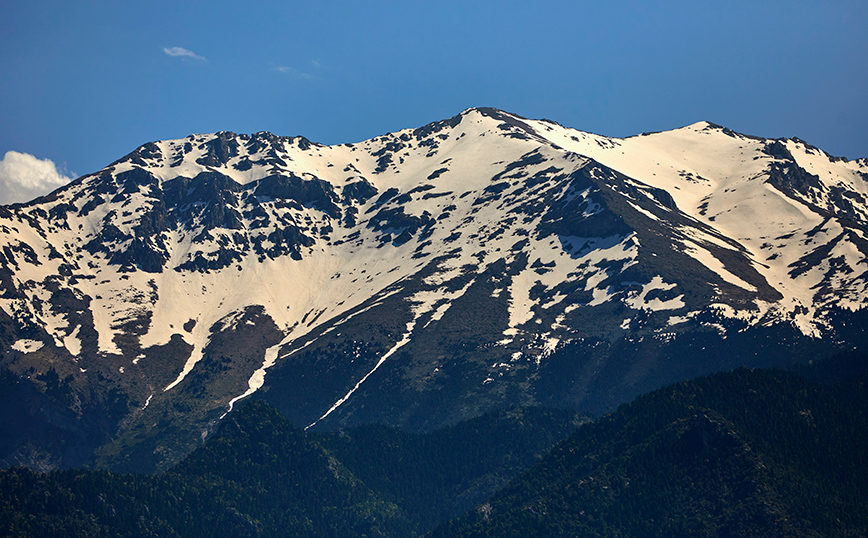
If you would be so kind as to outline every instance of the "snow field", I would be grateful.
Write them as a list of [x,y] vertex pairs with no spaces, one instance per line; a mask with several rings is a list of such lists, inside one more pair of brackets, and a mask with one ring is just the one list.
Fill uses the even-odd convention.
[[[720,313],[742,319],[791,320],[806,334],[816,333],[818,320],[818,285],[833,282],[838,306],[855,309],[865,306],[865,258],[854,238],[864,236],[820,215],[808,201],[790,198],[767,182],[770,169],[781,161],[763,151],[769,141],[739,136],[703,121],[669,132],[618,139],[585,133],[543,121],[515,119],[532,128],[527,138],[504,136],[499,120],[469,109],[457,125],[431,134],[424,145],[408,129],[351,145],[323,146],[285,138],[252,152],[246,145],[259,135],[238,138],[237,154],[219,167],[200,164],[218,133],[155,143],[162,156],[145,160],[144,167],[162,182],[215,170],[244,186],[276,173],[328,181],[340,197],[343,186],[363,179],[377,188],[375,197],[356,204],[358,224],[348,229],[316,207],[282,208],[266,200],[260,201],[270,223],[256,233],[274,232],[282,217],[292,221],[316,243],[301,250],[301,261],[285,256],[261,259],[253,252],[226,268],[208,272],[174,270],[200,253],[205,257],[220,250],[220,236],[231,239],[229,230],[210,230],[215,240],[193,242],[202,229],[164,232],[169,258],[163,273],[122,272],[102,254],[78,254],[109,222],[129,235],[154,201],[144,191],[127,193],[122,208],[105,202],[81,216],[99,176],[85,177],[51,201],[22,209],[43,227],[30,226],[25,219],[10,220],[3,231],[6,245],[30,245],[41,263],[29,264],[19,252],[13,257],[28,269],[12,276],[28,300],[0,298],[0,308],[15,319],[33,319],[46,328],[54,343],[76,357],[82,353],[81,324],[51,307],[52,283],[67,265],[78,278],[68,284],[79,297],[88,297],[100,354],[122,354],[113,337],[122,324],[151,315],[147,332],[138,339],[142,349],[165,344],[177,333],[194,348],[180,373],[163,391],[170,391],[190,373],[204,354],[213,327],[232,323],[248,306],[260,305],[284,334],[283,340],[269,347],[242,394],[232,397],[228,407],[262,387],[269,367],[314,341],[311,337],[319,328],[325,334],[399,290],[401,284],[437,258],[437,271],[424,279],[427,289],[408,297],[412,314],[401,337],[356,384],[321,417],[320,421],[342,405],[384,362],[412,339],[414,332],[438,322],[475,279],[450,292],[446,285],[470,271],[480,273],[501,260],[513,265],[521,254],[527,256],[527,266],[496,284],[495,295],[508,294],[508,320],[500,345],[537,334],[545,353],[554,350],[567,332],[569,313],[618,299],[631,309],[658,312],[686,308],[683,293],[663,301],[652,292],[675,289],[661,274],[636,284],[642,289],[624,292],[606,286],[611,261],[621,261],[620,271],[638,263],[640,246],[636,235],[589,238],[537,234],[543,214],[523,214],[522,204],[535,199],[588,199],[585,218],[602,209],[592,189],[571,189],[565,178],[592,160],[625,174],[644,196],[654,187],[670,193],[678,209],[708,228],[681,226],[678,239],[684,251],[730,284],[756,294],[757,287],[729,271],[708,247],[741,249],[764,279],[785,297],[776,304],[758,301],[752,311],[738,311],[721,302]],[[837,160],[796,140],[784,142],[798,164],[820,178],[823,188],[813,194],[820,204],[831,204],[832,186],[868,196],[865,164]],[[412,240],[400,245],[380,241],[384,233],[398,234],[400,227],[376,231],[367,226],[381,208],[400,209],[407,215],[438,220],[423,243],[418,229]],[[509,184],[494,197],[485,192],[508,165],[536,150],[544,161],[504,173],[498,181]],[[587,304],[568,304],[566,293],[551,291],[559,285],[583,280],[592,298]],[[825,259],[800,272],[793,270],[815,248],[831,244]],[[399,205],[395,198],[375,208],[377,198],[392,187],[404,194],[427,185]],[[64,202],[77,208],[65,219],[46,219],[43,215]],[[41,342],[20,339],[12,347],[25,354],[41,349]],[[123,159],[109,168],[115,176],[139,166]],[[552,328],[536,328],[542,309],[556,317]],[[664,218],[628,199],[630,207],[656,222]],[[532,185],[526,180],[553,166],[560,170]],[[693,313],[672,313],[669,327],[687,322]],[[868,217],[864,204],[854,197],[855,214]],[[531,290],[539,286],[544,291],[542,303],[531,298]],[[311,230],[332,226],[328,241]],[[380,161],[390,147],[391,163]],[[190,331],[183,328],[192,319],[197,323]]]

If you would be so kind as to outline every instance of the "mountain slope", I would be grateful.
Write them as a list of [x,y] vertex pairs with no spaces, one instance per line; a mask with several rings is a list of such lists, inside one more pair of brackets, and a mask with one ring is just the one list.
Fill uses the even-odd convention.
[[[163,475],[131,475],[95,470],[72,470],[41,473],[21,468],[0,471],[0,531],[5,536],[415,536],[473,503],[481,503],[457,520],[438,526],[432,536],[754,536],[862,536],[868,524],[868,495],[864,441],[868,422],[864,376],[846,383],[823,387],[786,372],[742,369],[670,386],[640,398],[597,421],[581,426],[523,474],[517,472],[539,458],[574,421],[570,413],[525,408],[491,414],[428,434],[411,434],[376,425],[329,433],[302,432],[265,404],[251,401],[233,411],[201,448]],[[837,375],[841,365],[861,358],[864,373],[864,355],[846,354],[834,365],[811,365],[812,375]],[[512,477],[507,487],[481,502]]]
[[557,442],[568,436],[583,421],[570,411],[533,408],[518,408],[491,413],[445,428],[422,434],[402,432],[382,425],[368,425],[333,433],[316,434],[311,438],[325,448],[358,478],[388,501],[396,504],[417,523],[419,529],[423,531],[433,528],[437,523],[459,516],[494,493],[522,471],[532,466]]
[[486,415],[448,429],[419,435],[407,434],[381,426],[357,428],[340,434],[310,434],[292,426],[267,404],[251,401],[233,412],[205,444],[162,476],[134,475],[88,470],[55,471],[41,474],[22,468],[0,471],[0,532],[5,536],[300,536],[383,536],[408,537],[430,530],[436,523],[458,515],[536,461],[558,440],[569,434],[575,425],[573,413],[527,409]]
[[864,344],[866,202],[868,162],[835,159],[797,140],[757,140],[705,122],[672,131],[623,139],[606,138],[484,107],[421,128],[399,131],[356,144],[324,146],[300,138],[222,133],[149,143],[102,170],[31,203],[0,208],[0,340],[4,367],[69,413],[63,428],[74,430],[85,420],[98,449],[92,457],[41,450],[33,435],[24,433],[2,457],[5,463],[31,462],[47,468],[90,463],[121,469],[167,468],[207,437],[234,403],[253,394],[272,403],[296,425],[326,428],[380,422],[422,432],[506,406],[542,404],[602,412],[662,384],[725,368],[787,364]]
[[865,379],[845,385],[819,386],[783,372],[741,370],[674,385],[643,397],[594,423],[584,426],[554,449],[546,458],[492,498],[458,520],[440,526],[431,537],[520,536],[861,536],[868,530],[868,496],[864,440],[867,429]]
[[132,475],[80,470],[59,471],[40,475],[24,468],[0,472],[2,484],[2,533],[11,536],[286,536],[327,536],[406,535],[411,527],[405,515],[395,505],[386,503],[316,444],[308,441],[303,432],[291,426],[273,410],[260,404],[233,415],[210,441],[165,475]]

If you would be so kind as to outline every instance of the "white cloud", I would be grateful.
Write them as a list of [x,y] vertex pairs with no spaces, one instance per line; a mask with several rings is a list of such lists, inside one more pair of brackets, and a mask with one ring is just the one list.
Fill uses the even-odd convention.
[[325,72],[329,71],[329,67],[317,58],[309,61],[311,69],[303,70],[289,66],[280,66],[272,68],[273,71],[281,73],[296,79],[311,80],[321,80],[322,76]]
[[25,202],[46,194],[74,179],[66,176],[59,172],[54,162],[48,159],[41,160],[30,154],[13,151],[7,151],[4,157],[0,162],[0,204],[4,205],[19,202]]
[[305,72],[300,71],[294,68],[287,66],[281,66],[274,68],[275,71],[286,74],[294,78],[310,80],[316,78],[315,76]]
[[193,59],[205,61],[207,59],[190,50],[180,47],[172,47],[170,48],[163,48],[163,51],[166,55],[176,57],[189,57]]

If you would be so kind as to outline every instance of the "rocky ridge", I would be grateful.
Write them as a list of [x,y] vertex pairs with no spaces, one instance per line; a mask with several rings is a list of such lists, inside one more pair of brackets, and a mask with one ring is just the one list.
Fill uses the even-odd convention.
[[253,395],[270,401],[297,425],[328,428],[376,421],[423,431],[509,405],[550,405],[600,413],[638,394],[674,380],[740,365],[780,365],[863,344],[860,316],[868,298],[865,276],[868,161],[836,159],[798,139],[761,140],[704,121],[676,130],[621,139],[604,137],[483,107],[419,128],[391,133],[356,144],[325,146],[297,137],[224,132],[146,144],[113,164],[33,202],[0,208],[0,343],[9,386],[31,385],[59,420],[18,402],[7,409],[7,417],[30,416],[67,436],[75,451],[47,445],[33,432],[13,435],[2,461],[50,467],[89,463],[124,469],[154,469],[178,460],[211,433],[236,400]]

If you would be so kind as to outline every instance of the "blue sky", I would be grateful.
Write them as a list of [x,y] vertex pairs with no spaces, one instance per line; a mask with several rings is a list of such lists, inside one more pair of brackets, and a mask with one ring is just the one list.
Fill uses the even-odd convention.
[[148,141],[223,130],[247,133],[266,130],[282,135],[302,135],[322,143],[355,142],[388,132],[449,117],[471,106],[493,106],[531,118],[549,118],[571,127],[617,137],[674,128],[706,119],[742,132],[767,137],[797,136],[829,152],[850,158],[868,157],[868,1],[641,2],[377,1],[244,2],[215,0],[134,1],[0,1],[0,153],[29,154],[36,163],[56,162],[59,177],[93,172]]

